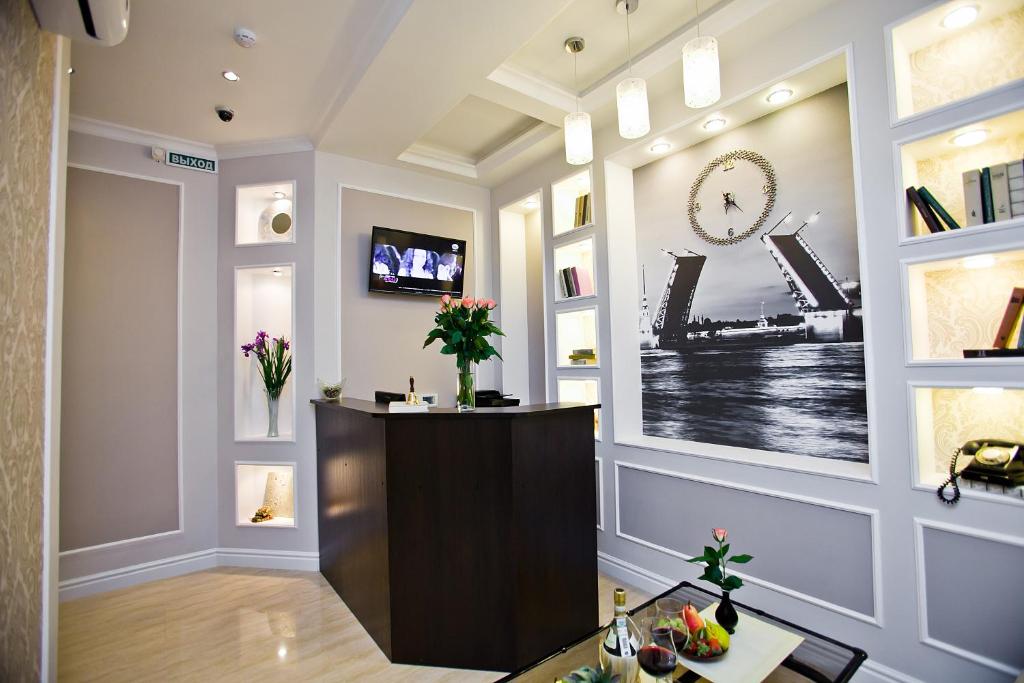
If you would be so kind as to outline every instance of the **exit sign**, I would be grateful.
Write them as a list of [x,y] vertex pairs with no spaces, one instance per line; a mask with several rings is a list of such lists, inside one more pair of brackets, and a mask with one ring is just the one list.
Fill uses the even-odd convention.
[[165,163],[170,166],[177,166],[183,168],[217,174],[216,160],[199,157],[171,151],[166,152],[166,159]]

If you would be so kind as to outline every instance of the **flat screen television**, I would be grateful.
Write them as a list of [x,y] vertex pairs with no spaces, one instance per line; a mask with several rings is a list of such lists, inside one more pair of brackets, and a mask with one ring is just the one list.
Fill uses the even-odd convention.
[[374,226],[370,242],[369,291],[430,296],[449,294],[456,298],[463,295],[463,281],[466,262],[466,240],[415,233],[407,231]]

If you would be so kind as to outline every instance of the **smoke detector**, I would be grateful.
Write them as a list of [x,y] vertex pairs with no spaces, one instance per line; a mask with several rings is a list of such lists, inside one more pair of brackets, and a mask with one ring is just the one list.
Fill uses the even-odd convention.
[[240,46],[244,48],[249,48],[255,45],[257,39],[255,33],[249,29],[242,27],[235,28],[234,37],[235,42]]

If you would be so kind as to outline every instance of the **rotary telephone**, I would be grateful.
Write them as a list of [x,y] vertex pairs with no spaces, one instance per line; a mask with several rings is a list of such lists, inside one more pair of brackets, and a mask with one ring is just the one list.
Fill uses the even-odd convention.
[[[994,439],[979,439],[967,442],[955,451],[950,463],[949,476],[937,490],[938,498],[949,505],[955,504],[961,498],[957,478],[973,480],[1013,487],[1024,484],[1024,444]],[[972,460],[961,472],[957,473],[957,462],[960,455],[972,456]],[[946,489],[952,487],[952,495],[947,497]]]

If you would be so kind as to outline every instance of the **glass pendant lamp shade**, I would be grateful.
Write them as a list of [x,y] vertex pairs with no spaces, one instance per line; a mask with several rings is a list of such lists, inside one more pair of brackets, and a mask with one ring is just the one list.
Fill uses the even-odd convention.
[[619,82],[616,88],[619,134],[626,139],[635,139],[643,136],[650,132],[650,123],[646,81],[640,78],[629,77]]
[[683,46],[682,55],[684,70],[684,94],[685,104],[691,108],[701,108],[710,106],[721,98],[718,47],[716,38],[709,36],[698,36]]
[[564,117],[564,137],[566,161],[572,165],[583,165],[591,162],[593,158],[593,145],[591,119],[589,114],[585,112],[573,112]]

